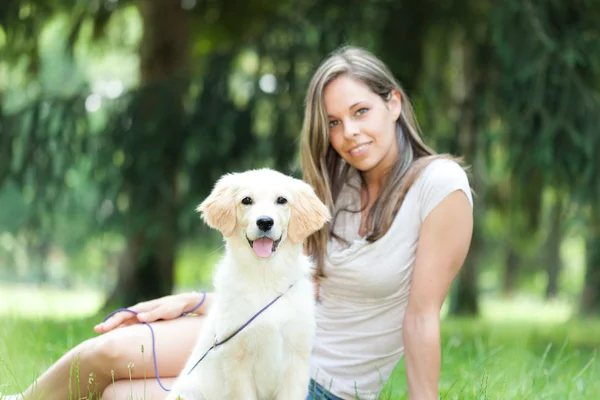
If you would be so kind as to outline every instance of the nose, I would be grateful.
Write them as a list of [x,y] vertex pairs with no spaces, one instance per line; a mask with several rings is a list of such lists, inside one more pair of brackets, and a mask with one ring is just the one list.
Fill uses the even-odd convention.
[[345,121],[344,122],[344,133],[345,137],[349,138],[359,134],[360,131],[357,123],[349,119]]
[[274,224],[274,220],[270,217],[264,216],[262,216],[258,218],[256,222],[258,227],[260,230],[265,232],[270,230]]

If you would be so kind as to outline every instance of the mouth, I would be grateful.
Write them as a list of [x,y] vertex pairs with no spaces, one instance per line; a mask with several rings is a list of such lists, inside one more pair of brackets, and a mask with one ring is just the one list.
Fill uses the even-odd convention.
[[372,142],[368,142],[356,146],[350,149],[348,152],[351,156],[359,156],[365,154],[369,147],[371,143]]
[[246,236],[247,241],[257,257],[263,258],[267,258],[271,256],[277,249],[281,241],[281,236],[278,240],[274,240],[268,237],[261,237],[254,240],[251,240]]

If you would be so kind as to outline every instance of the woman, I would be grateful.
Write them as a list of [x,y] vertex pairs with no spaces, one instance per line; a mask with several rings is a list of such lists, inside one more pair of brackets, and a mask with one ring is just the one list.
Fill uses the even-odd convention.
[[[374,399],[400,359],[405,357],[409,399],[437,399],[440,368],[440,311],[450,285],[463,263],[468,252],[473,227],[471,194],[467,176],[457,161],[448,156],[438,155],[423,143],[409,100],[386,66],[371,53],[355,47],[344,47],[330,55],[315,72],[307,93],[301,152],[304,178],[335,214],[330,229],[321,231],[307,239],[306,248],[316,261],[317,329],[311,367],[311,396],[330,399]],[[132,393],[147,399],[165,397],[161,384],[168,389],[185,363],[198,329],[202,329],[202,316],[210,306],[210,294],[198,310],[199,317],[175,318],[195,307],[203,296],[194,292],[165,297],[131,307],[141,314],[119,313],[94,328],[101,335],[77,346],[46,371],[26,394],[38,394],[47,399],[67,399],[70,367],[73,360],[78,356],[82,389],[88,387],[89,373],[94,372],[94,384],[106,398],[124,398]],[[160,380],[155,379],[149,330],[139,322],[152,322]]]

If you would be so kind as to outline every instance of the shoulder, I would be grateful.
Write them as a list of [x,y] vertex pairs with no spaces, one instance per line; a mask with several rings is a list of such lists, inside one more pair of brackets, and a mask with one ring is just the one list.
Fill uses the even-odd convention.
[[419,206],[419,216],[422,222],[436,206],[450,194],[458,190],[463,191],[472,207],[473,199],[468,176],[465,170],[459,163],[454,160],[448,159],[437,159],[432,161],[423,170],[421,174],[414,184],[418,196]]
[[432,161],[424,168],[420,176],[414,184],[419,184],[423,187],[427,187],[432,189],[439,188],[448,185],[461,184],[470,187],[468,176],[464,168],[457,162],[451,159],[440,158]]

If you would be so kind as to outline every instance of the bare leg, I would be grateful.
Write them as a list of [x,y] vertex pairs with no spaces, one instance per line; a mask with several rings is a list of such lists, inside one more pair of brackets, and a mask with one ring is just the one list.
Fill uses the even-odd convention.
[[[94,393],[103,393],[111,383],[124,380],[129,384],[130,379],[155,378],[151,334],[150,329],[143,323],[114,330],[81,343],[63,356],[46,371],[24,393],[24,399],[62,400],[70,397],[69,393],[78,394],[77,388],[80,388],[82,397],[86,395],[88,387],[91,387]],[[204,317],[195,316],[151,323],[154,331],[158,371],[162,382],[164,378],[176,377],[184,365],[195,344],[198,333],[202,326]],[[74,361],[77,365],[79,382],[71,369]],[[89,381],[92,372],[95,380],[90,386]],[[119,383],[119,389],[124,384]],[[157,383],[156,378],[152,383]]]
[[[105,389],[101,399],[104,400],[139,399],[148,400],[164,400],[168,393],[163,390],[156,379],[150,378],[145,380],[143,379],[121,380],[112,384]],[[161,380],[162,385],[169,389],[173,386],[176,378],[165,378]]]

